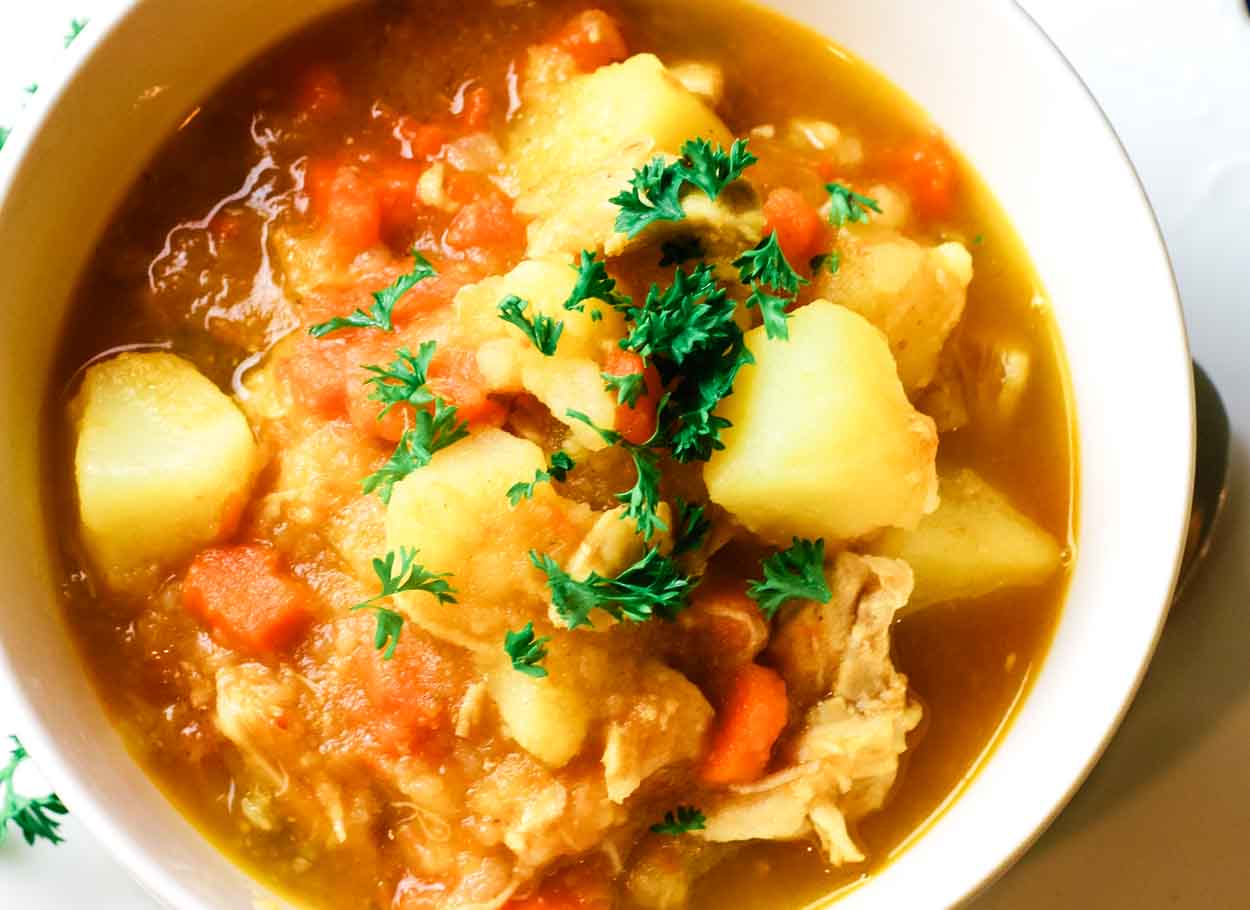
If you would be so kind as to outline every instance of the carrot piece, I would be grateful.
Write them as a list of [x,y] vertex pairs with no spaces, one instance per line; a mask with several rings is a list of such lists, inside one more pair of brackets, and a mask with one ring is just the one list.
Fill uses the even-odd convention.
[[479,249],[506,252],[519,252],[525,242],[525,228],[513,213],[511,206],[499,193],[490,193],[464,206],[454,217],[447,229],[444,239],[449,246],[459,250]]
[[417,633],[405,629],[391,659],[383,659],[373,646],[372,629],[373,618],[362,625],[362,642],[352,658],[369,705],[359,706],[362,713],[359,719],[372,731],[379,745],[387,752],[403,754],[431,745],[431,740],[449,729],[451,724],[451,706],[458,703],[465,682],[456,665]]
[[614,19],[602,10],[592,9],[583,12],[567,23],[556,36],[554,44],[572,56],[582,71],[591,71],[606,64],[624,60],[629,53],[619,27]]
[[343,415],[348,403],[343,379],[348,351],[347,339],[343,338],[314,339],[309,336],[300,336],[294,343],[290,353],[278,366],[279,373],[287,382],[297,403],[311,413],[329,420]]
[[901,183],[908,193],[916,212],[926,219],[939,220],[950,216],[957,198],[959,179],[957,165],[953,155],[939,136],[926,136],[909,143],[888,157],[890,174]]
[[363,251],[380,243],[382,228],[382,205],[378,187],[366,179],[353,167],[318,161],[310,164],[306,173],[305,186],[311,202],[311,209],[318,221],[325,224],[341,254],[348,259]]
[[484,379],[477,366],[476,352],[469,350],[441,345],[436,351],[428,372],[429,388],[437,395],[456,407],[458,418],[468,421],[471,426],[501,425],[507,415],[507,410],[500,402],[488,397],[489,390]]
[[489,125],[489,120],[492,108],[492,97],[488,88],[477,86],[467,93],[464,99],[464,105],[462,114],[464,122],[470,131],[478,131],[486,129]]
[[395,136],[408,143],[415,158],[430,158],[437,154],[446,142],[446,131],[439,125],[420,123],[408,115],[402,115],[396,119]]
[[413,226],[424,206],[418,194],[419,180],[426,169],[424,165],[401,159],[383,164],[379,169],[376,182],[380,208],[382,230],[388,232],[399,231]]
[[817,209],[795,190],[783,187],[771,190],[763,206],[766,230],[777,234],[779,244],[788,262],[797,269],[805,269],[813,257],[828,250],[829,240],[827,225]]
[[371,396],[374,387],[364,382],[371,376],[361,369],[351,370],[345,384],[346,411],[353,425],[361,432],[389,442],[398,442],[406,430],[413,425],[415,411],[411,404],[398,404],[390,408],[385,415],[379,416],[385,405]]
[[184,581],[182,594],[184,607],[212,630],[228,646],[256,657],[286,649],[299,637],[312,619],[308,590],[286,570],[275,550],[261,545],[244,545],[203,550],[192,562]]
[[643,373],[644,390],[633,404],[618,404],[615,412],[614,427],[628,442],[638,445],[645,443],[654,435],[657,423],[657,411],[661,390],[660,376],[654,365],[644,366],[642,358],[636,353],[613,348],[604,361],[603,372],[608,375],[621,376]]
[[324,65],[314,65],[304,72],[298,88],[297,103],[301,113],[314,117],[331,116],[342,108],[346,98],[341,82],[334,70]]
[[739,667],[730,679],[711,734],[711,745],[699,768],[700,778],[709,785],[725,785],[750,782],[762,776],[768,764],[773,746],[787,722],[788,704],[785,681],[774,670],[750,662]]

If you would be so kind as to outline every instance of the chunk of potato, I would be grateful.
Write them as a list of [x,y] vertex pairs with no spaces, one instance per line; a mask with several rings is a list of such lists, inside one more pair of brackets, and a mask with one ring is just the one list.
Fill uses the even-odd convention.
[[839,244],[842,265],[836,274],[821,273],[815,292],[862,315],[885,333],[898,365],[899,376],[909,393],[924,388],[933,380],[943,346],[962,316],[973,272],[971,254],[959,243],[949,242],[928,248],[887,227],[869,225],[843,230]]
[[643,54],[574,78],[523,111],[507,143],[510,171],[520,191],[515,210],[533,219],[529,229],[530,255],[603,248],[613,235],[617,208],[608,200],[626,187],[635,169],[657,154],[677,154],[688,139],[702,137],[728,148],[734,136],[705,101],[689,90],[653,55]]
[[562,767],[578,753],[589,729],[590,710],[584,696],[567,676],[555,673],[544,679],[534,679],[515,670],[507,664],[488,675],[488,689],[498,708],[507,733],[523,748],[536,758],[553,768]]
[[257,467],[257,448],[246,420],[234,402],[186,360],[166,352],[125,353],[91,367],[72,406],[77,434],[75,468],[84,542],[91,558],[109,586],[119,590],[142,590],[162,571],[229,532],[245,504]]
[[[566,415],[569,408],[588,414],[599,426],[612,427],[616,403],[600,376],[603,355],[624,335],[623,317],[608,305],[591,299],[583,311],[568,311],[563,306],[575,284],[577,272],[564,257],[525,260],[505,275],[491,277],[462,289],[455,299],[456,334],[463,344],[478,348],[478,367],[493,390],[504,392],[526,390],[548,406],[554,417],[571,427],[574,437],[587,449],[596,450],[607,445],[592,429]],[[529,302],[524,314],[532,320],[538,313],[565,323],[554,357],[541,354],[517,328],[499,318],[498,303],[511,293]],[[601,319],[591,319],[591,311],[599,311]]]
[[714,455],[704,470],[710,496],[750,529],[775,543],[787,544],[792,536],[846,540],[860,537],[884,527],[910,527],[937,506],[936,433],[932,420],[915,411],[905,396],[884,335],[861,316],[826,301],[816,301],[795,311],[789,323],[790,340],[768,340],[762,326],[747,333],[747,343],[757,362],[741,371],[733,394],[723,401],[717,411],[734,425],[721,434],[726,448]]
[[977,597],[1001,588],[1038,585],[1052,576],[1062,559],[1059,545],[1051,535],[1011,505],[1007,498],[973,471],[965,468],[940,479],[941,505],[911,530],[889,530],[874,544],[873,551],[902,559],[912,566],[916,586],[907,610],[953,599]]

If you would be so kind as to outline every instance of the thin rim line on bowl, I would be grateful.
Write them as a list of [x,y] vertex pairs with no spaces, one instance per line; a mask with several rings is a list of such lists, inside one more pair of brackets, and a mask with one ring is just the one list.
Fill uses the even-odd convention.
[[[80,785],[23,692],[13,702],[22,733],[32,745],[36,762],[93,837],[108,849],[132,878],[159,903],[168,907],[209,909],[151,859],[126,828],[119,825],[100,807],[88,785]],[[91,27],[68,51],[44,82],[43,89],[22,116],[0,155],[0,197],[4,197],[28,157],[31,141],[94,50],[113,35],[120,23],[135,11],[137,5],[125,0],[113,0],[92,18]],[[965,893],[948,906],[964,906],[986,890],[1029,850],[1076,794],[1118,731],[1148,670],[1169,612],[1165,603],[1135,677],[1124,688],[1118,712],[1087,759],[1080,773],[1054,802],[1049,812],[1032,824],[1032,833],[1006,854],[970,876]],[[1022,25],[1027,36],[1057,58],[1090,109],[1097,114],[1131,176],[1144,212],[1151,224],[1170,279],[1176,326],[1188,370],[1188,343],[1174,270],[1157,219],[1139,175],[1115,129],[1078,71],[1041,25],[1016,1],[1004,10],[1010,23]],[[1194,467],[1193,390],[1191,382],[1185,393],[1190,417],[1187,469],[1189,477],[1182,516],[1187,513]],[[1168,602],[1179,571],[1184,525],[1183,517],[1179,527]],[[0,646],[0,674],[12,671],[6,650]],[[58,621],[64,626],[65,616],[58,610]]]
[[[1135,699],[1152,662],[1169,615],[1181,566],[1186,528],[1183,520],[1176,531],[1177,541],[1169,588],[1153,632],[1149,646],[1134,677],[1126,688],[1117,714],[1087,759],[1079,774],[1055,802],[1046,816],[1038,821],[1031,835],[985,872],[964,896],[951,905],[951,910],[967,906],[989,889],[1021,859],[1050,827],[1080,790],[1116,736]],[[1086,103],[1102,123],[1107,136],[1112,140],[1131,176],[1143,209],[1153,230],[1157,248],[1167,266],[1176,327],[1181,343],[1184,371],[1190,376],[1190,347],[1180,294],[1171,258],[1156,214],[1139,173],[1113,123],[1076,67],[1042,25],[1025,9],[1020,0],[1012,0],[1010,6],[1020,24],[1051,51],[1068,75],[1077,84]],[[1187,517],[1192,494],[1196,452],[1194,384],[1190,380],[1185,391],[1187,408],[1190,418],[1188,430],[1187,481],[1183,514]]]

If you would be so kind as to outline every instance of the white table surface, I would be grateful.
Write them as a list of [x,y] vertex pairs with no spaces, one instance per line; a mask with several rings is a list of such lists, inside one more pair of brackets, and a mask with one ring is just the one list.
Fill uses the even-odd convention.
[[[1076,66],[1107,111],[1136,163],[1159,215],[1174,261],[1187,313],[1193,348],[1224,394],[1234,424],[1231,497],[1209,565],[1172,617],[1144,687],[1119,735],[1079,795],[1032,851],[975,905],[975,910],[1049,910],[1060,907],[1147,910],[1170,908],[1250,908],[1250,526],[1246,432],[1250,429],[1250,15],[1243,0],[1023,0]],[[29,848],[13,837],[0,852],[0,907],[33,909],[154,910],[154,906],[71,815],[64,825],[65,845]],[[0,124],[11,123],[22,100],[22,87],[49,70],[73,15],[87,16],[110,0],[1,0],[0,5]],[[1068,200],[1076,217],[1098,218],[1097,200]],[[37,770],[29,767],[19,781],[29,792],[42,792]],[[10,732],[7,693],[0,691],[0,733]],[[1108,345],[1133,343],[1130,326]],[[1143,427],[1141,444],[1148,445],[1149,427]]]

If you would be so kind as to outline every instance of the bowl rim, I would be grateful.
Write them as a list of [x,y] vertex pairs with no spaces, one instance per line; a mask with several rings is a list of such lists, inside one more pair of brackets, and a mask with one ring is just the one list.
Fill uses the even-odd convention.
[[[39,768],[55,785],[86,829],[160,905],[177,908],[198,908],[202,906],[130,831],[129,827],[117,821],[96,798],[87,781],[74,769],[19,685],[12,701],[17,724]],[[80,70],[121,23],[143,6],[146,0],[109,0],[41,82],[41,90],[21,114],[0,153],[0,209],[4,206],[37,136]],[[1167,620],[1180,567],[1185,535],[1183,527],[1175,544],[1171,580],[1164,603],[1159,607],[1148,646],[1141,655],[1134,678],[1125,686],[1118,710],[1066,790],[1059,794],[1046,813],[1030,822],[1030,835],[1001,851],[958,887],[963,894],[948,906],[963,907],[988,889],[1031,848],[1080,789],[1118,731],[1147,672]],[[1115,128],[1080,73],[1038,21],[1016,0],[1003,8],[1038,39],[1042,48],[1059,62],[1077,89],[1081,103],[1097,115],[1105,137],[1113,141],[1121,165],[1128,171],[1153,233],[1155,246],[1171,281],[1166,292],[1175,324],[1175,339],[1187,355],[1190,348],[1175,273],[1157,218],[1139,174]],[[1183,392],[1183,405],[1189,416],[1186,496],[1191,494],[1195,461],[1194,393],[1191,382]],[[18,678],[4,649],[0,647],[0,678]]]

